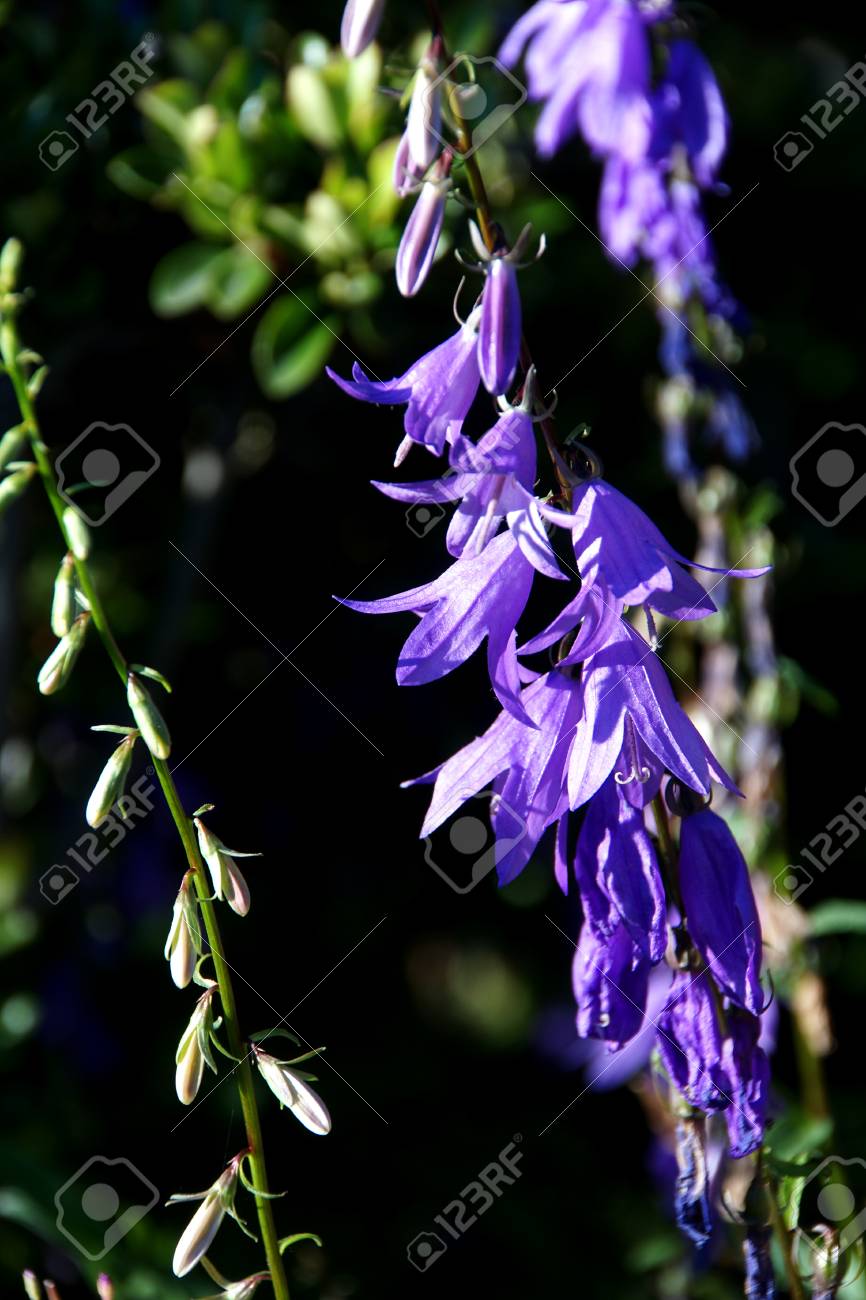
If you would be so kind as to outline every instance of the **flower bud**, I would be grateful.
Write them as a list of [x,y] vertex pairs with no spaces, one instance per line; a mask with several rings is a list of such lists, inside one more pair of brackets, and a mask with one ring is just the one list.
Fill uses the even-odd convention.
[[331,1118],[323,1101],[304,1078],[302,1074],[263,1051],[254,1044],[253,1049],[257,1065],[263,1078],[282,1106],[288,1107],[299,1121],[310,1131],[317,1135],[326,1135],[331,1130]]
[[[399,291],[405,297],[414,296],[425,281],[436,251],[443,223],[448,183],[438,178],[425,181],[400,241],[396,261],[396,278]],[[451,158],[436,170],[446,176]]]
[[485,387],[494,397],[505,393],[512,381],[519,356],[521,335],[521,306],[515,265],[505,257],[499,256],[491,259],[486,266],[479,339],[479,369]]
[[89,613],[82,613],[75,621],[67,634],[63,636],[41,668],[37,679],[39,691],[44,695],[52,694],[63,687],[68,681],[84,642],[86,632],[90,617]]
[[96,1283],[99,1300],[114,1300],[115,1294],[113,1283],[111,1279],[105,1274],[100,1274]]
[[69,546],[76,559],[86,560],[90,552],[90,534],[84,519],[74,507],[68,506],[63,513],[62,520]]
[[172,1268],[175,1276],[182,1277],[190,1272],[207,1252],[214,1239],[226,1213],[232,1207],[238,1176],[238,1159],[235,1158],[208,1191],[203,1195],[202,1204],[193,1216],[178,1242],[173,1258]]
[[195,1099],[201,1084],[205,1063],[216,1072],[216,1066],[210,1050],[210,1033],[214,1026],[212,1003],[214,987],[206,990],[198,1000],[192,1016],[179,1044],[176,1056],[176,1090],[179,1100],[187,1106]]
[[385,0],[348,0],[343,13],[341,28],[341,43],[344,54],[349,58],[354,58],[361,54],[375,38],[380,24]]
[[139,731],[150,751],[156,758],[164,760],[168,758],[171,748],[170,736],[165,721],[137,674],[129,672],[127,684],[127,695],[128,703]]
[[436,63],[427,56],[418,67],[413,87],[406,124],[406,135],[409,158],[412,164],[422,173],[431,165],[441,146],[441,82]]
[[27,464],[15,470],[0,482],[0,515],[15,500],[22,495],[34,475],[36,468],[35,464]]
[[130,735],[125,737],[115,749],[105,766],[93,790],[86,808],[85,817],[88,825],[95,827],[108,813],[123,793],[131,763],[134,746],[138,735]]
[[15,289],[24,251],[21,241],[15,237],[11,237],[4,242],[0,254],[0,291],[5,293]]
[[215,895],[219,899],[224,899],[238,915],[246,915],[250,906],[250,892],[245,878],[233,858],[239,856],[258,856],[258,855],[228,850],[224,843],[196,817],[194,823],[197,829],[199,848],[209,870]]
[[76,604],[76,587],[74,557],[69,552],[64,558],[59,569],[54,586],[51,613],[51,628],[56,636],[61,637],[68,633],[75,618]]
[[187,876],[185,877],[174,903],[172,922],[164,952],[165,957],[169,961],[172,980],[178,988],[185,988],[192,979],[198,957],[201,952],[201,937],[196,904],[190,889]]
[[0,439],[0,470],[5,469],[9,462],[17,458],[22,448],[27,443],[27,425],[19,424],[5,432]]
[[29,1300],[42,1300],[42,1291],[38,1280],[35,1274],[30,1270],[26,1270],[23,1274],[23,1281],[25,1293]]

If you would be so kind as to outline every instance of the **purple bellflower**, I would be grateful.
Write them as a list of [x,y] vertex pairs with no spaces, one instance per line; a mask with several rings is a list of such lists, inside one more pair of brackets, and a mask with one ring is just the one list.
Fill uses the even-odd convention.
[[389,405],[407,404],[404,420],[405,437],[398,448],[394,464],[399,465],[414,442],[424,445],[435,454],[441,455],[447,442],[453,442],[476,395],[479,385],[477,346],[477,329],[480,313],[477,308],[456,333],[416,361],[403,375],[388,381],[371,380],[356,362],[353,367],[353,380],[344,379],[327,367],[325,372],[348,394],[364,401]]
[[608,939],[600,939],[586,923],[577,944],[572,970],[574,991],[578,1007],[577,1028],[581,1036],[602,1039],[614,1049],[634,1037],[642,1026],[646,1009],[650,964],[635,947],[624,924],[620,923]]

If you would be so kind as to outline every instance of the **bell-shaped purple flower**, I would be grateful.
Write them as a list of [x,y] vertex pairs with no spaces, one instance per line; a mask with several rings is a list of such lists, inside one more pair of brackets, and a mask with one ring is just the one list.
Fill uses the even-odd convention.
[[668,1002],[657,1022],[657,1044],[661,1059],[672,1081],[690,1104],[705,1112],[724,1109],[731,1101],[727,1089],[728,1081],[722,1068],[722,1033],[719,1020],[721,1007],[717,1005],[708,975],[683,971],[676,974]]
[[327,367],[326,372],[345,392],[363,401],[390,405],[407,404],[404,422],[406,436],[398,449],[394,464],[401,464],[413,441],[425,446],[439,456],[447,444],[455,439],[478,390],[477,327],[479,315],[476,309],[456,333],[416,361],[403,375],[388,381],[373,381],[355,362],[352,380],[344,379]]
[[401,294],[406,297],[413,297],[424,283],[433,261],[443,225],[447,193],[449,184],[446,178],[450,164],[450,155],[446,155],[443,163],[438,166],[434,176],[423,184],[409,220],[406,225],[398,249],[395,268],[397,285]]
[[610,777],[588,803],[576,847],[574,869],[587,921],[600,934],[609,935],[614,928],[623,923],[634,945],[654,965],[663,957],[667,944],[666,908],[665,895],[654,847],[645,825],[643,815],[625,799],[614,777]]
[[521,335],[521,306],[515,265],[506,255],[490,258],[486,266],[478,344],[481,379],[486,389],[495,396],[505,393],[511,385],[519,358]]
[[[698,793],[708,794],[714,779],[738,794],[737,789],[674,697],[668,678],[651,647],[626,623],[619,618],[612,629],[607,643],[584,662],[581,683],[583,717],[575,732],[568,760],[569,807],[576,809],[594,795],[618,764],[626,737],[626,724],[629,719],[640,740],[656,761]],[[596,593],[591,594],[594,603],[599,599]]]
[[650,53],[644,18],[632,0],[566,0],[560,3],[542,0],[521,18],[502,46],[499,56],[507,66],[516,62],[525,43],[530,42],[526,60],[530,98],[547,101],[536,126],[536,145],[542,156],[552,156],[578,127],[591,148],[602,155],[615,152],[634,161],[645,154],[651,135],[651,112],[649,99]]
[[650,965],[635,947],[624,924],[618,925],[609,937],[598,936],[586,922],[577,944],[572,971],[574,992],[577,1004],[577,1031],[580,1036],[602,1039],[615,1048],[633,1038],[641,1029],[645,1016]]
[[518,717],[526,718],[520,703],[514,630],[526,604],[532,584],[533,571],[510,532],[496,537],[480,553],[457,560],[443,575],[432,582],[391,597],[370,601],[345,600],[341,602],[362,613],[381,614],[411,611],[422,618],[405,643],[398,658],[397,679],[400,685],[419,685],[441,678],[469,658],[485,638],[488,642],[488,664],[491,681],[503,707],[515,711]]
[[733,1002],[756,1015],[761,1013],[765,1000],[760,981],[761,953],[761,929],[747,866],[734,837],[725,822],[708,808],[683,817],[680,836],[679,876],[686,923],[695,945],[708,965],[714,980]]
[[[510,712],[502,712],[482,736],[469,743],[438,768],[403,785],[435,782],[430,805],[420,835],[431,834],[477,793],[489,785],[508,809],[512,828],[515,816],[522,823],[526,833],[514,844],[512,835],[501,854],[496,850],[497,871],[500,885],[508,884],[524,868],[546,828],[566,812],[565,773],[569,740],[582,714],[579,684],[564,674],[553,671],[538,678],[522,691],[520,701],[529,721],[521,722]],[[496,798],[492,810],[493,830],[497,831]]]
[[384,6],[384,0],[347,0],[342,17],[341,30],[341,43],[344,54],[349,58],[354,58],[361,54],[375,38],[380,24]]
[[655,97],[654,110],[655,131],[650,151],[655,159],[668,159],[677,145],[684,146],[694,176],[699,185],[706,187],[714,183],[727,146],[728,117],[723,98],[712,69],[698,48],[689,40],[676,40],[670,44],[667,69]]
[[687,566],[740,578],[762,576],[768,569],[715,569],[696,563],[677,552],[639,507],[601,478],[593,478],[573,489],[571,514],[548,509],[544,512],[550,520],[571,529],[577,566],[584,584],[591,585],[601,576],[607,589],[616,601],[628,606],[646,604],[660,613],[679,620],[702,618],[716,611],[716,606],[704,589],[682,566]]

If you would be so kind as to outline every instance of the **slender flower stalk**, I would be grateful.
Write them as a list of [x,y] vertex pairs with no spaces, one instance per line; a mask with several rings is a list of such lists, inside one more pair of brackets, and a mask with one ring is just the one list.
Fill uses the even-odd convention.
[[[229,1050],[238,1063],[235,1072],[248,1145],[247,1162],[269,1273],[276,1300],[289,1300],[289,1289],[272,1208],[253,1073],[240,1028],[233,985],[215,909],[192,821],[184,808],[165,757],[160,753],[165,741],[157,722],[137,701],[136,724],[152,751],[154,769],[180,838],[194,885],[214,968]],[[13,388],[36,465],[65,546],[74,556],[77,587],[86,602],[87,613],[126,692],[133,676],[114,635],[87,560],[88,549],[77,512],[67,507],[60,495],[53,466],[40,432],[30,385],[23,364],[15,314],[20,301],[8,306],[8,298],[0,317],[0,356]],[[154,731],[150,738],[145,734],[150,727]]]

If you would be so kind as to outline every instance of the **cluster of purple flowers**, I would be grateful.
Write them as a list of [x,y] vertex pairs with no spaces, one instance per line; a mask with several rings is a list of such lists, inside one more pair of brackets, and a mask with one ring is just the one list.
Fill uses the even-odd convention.
[[[560,457],[557,495],[538,496],[535,425],[542,418],[533,367],[526,366],[515,401],[508,402],[521,359],[521,317],[516,271],[526,232],[511,249],[487,250],[474,233],[485,278],[481,296],[460,328],[394,379],[374,382],[356,364],[352,379],[330,377],[357,400],[405,407],[397,465],[415,443],[449,462],[442,477],[412,484],[375,483],[383,493],[404,503],[455,505],[445,540],[451,563],[436,580],[381,600],[344,602],[362,613],[414,613],[419,620],[400,652],[396,677],[403,686],[430,682],[449,674],[485,643],[490,683],[502,709],[487,731],[430,772],[407,783],[434,785],[421,835],[428,836],[488,787],[497,877],[504,886],[523,870],[547,830],[553,832],[555,876],[564,893],[575,886],[584,914],[573,967],[578,1032],[618,1052],[653,1025],[656,1068],[669,1087],[680,1138],[677,1202],[681,1226],[700,1244],[710,1235],[705,1117],[723,1115],[729,1155],[741,1158],[762,1144],[769,1072],[758,1034],[766,997],[761,985],[761,932],[747,867],[729,828],[710,808],[713,782],[740,793],[675,697],[659,656],[655,617],[696,621],[716,612],[712,596],[688,570],[697,566],[674,548],[640,508],[603,479],[590,453],[581,474]],[[623,0],[541,0],[518,24],[505,46],[510,59],[530,40],[527,63],[533,95],[546,100],[538,139],[550,153],[578,126],[607,161],[602,219],[623,260],[650,255],[681,295],[696,292],[709,304],[713,279],[701,237],[698,186],[712,184],[725,144],[726,116],[712,72],[689,41],[672,42],[663,81],[651,86],[648,29],[671,12]],[[437,66],[441,50],[435,37],[415,81],[394,178],[399,191],[422,186],[397,257],[398,287],[408,296],[422,283],[437,243],[453,150],[442,142]],[[537,576],[567,583],[571,574],[580,580],[548,627],[524,640],[517,629]],[[499,419],[475,442],[463,430],[481,385],[499,402]],[[667,972],[660,1011],[648,1011],[650,982]],[[752,578],[767,570],[706,569],[725,577]],[[546,652],[546,671],[524,662]],[[670,836],[669,815],[679,827],[678,847]],[[572,552],[558,545],[567,532]]]
[[659,401],[669,469],[679,477],[694,473],[686,438],[689,415],[700,410],[706,417],[706,429],[732,459],[742,459],[754,440],[754,428],[725,371],[715,364],[687,321],[696,306],[715,329],[721,351],[739,317],[739,307],[719,279],[711,240],[702,205],[702,190],[720,190],[719,171],[727,147],[728,121],[724,100],[713,71],[669,3],[652,0],[539,0],[515,25],[499,52],[505,65],[515,65],[524,49],[529,96],[544,103],[535,132],[539,153],[549,158],[577,131],[604,165],[599,207],[599,231],[612,258],[632,269],[640,259],[650,263],[662,334],[661,361],[668,378]]

